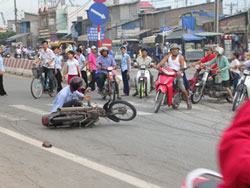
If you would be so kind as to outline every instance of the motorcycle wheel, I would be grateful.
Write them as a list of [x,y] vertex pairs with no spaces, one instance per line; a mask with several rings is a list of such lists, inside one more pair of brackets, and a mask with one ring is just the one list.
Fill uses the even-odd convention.
[[[239,85],[237,88],[237,90],[235,94],[235,96],[233,100],[233,104],[232,111],[234,111],[245,101],[247,97],[247,93],[246,89],[244,85]],[[226,99],[228,100],[227,97]]]
[[43,92],[43,84],[42,84],[40,79],[34,78],[32,79],[34,80],[32,80],[30,88],[31,88],[31,92],[32,96],[36,99],[38,99],[42,96]]
[[195,88],[191,96],[191,101],[194,105],[195,104],[199,103],[203,96],[203,93],[205,85],[201,85],[203,86],[195,87]]
[[163,92],[162,94],[161,91],[158,91],[157,96],[155,102],[154,109],[154,113],[158,113],[159,110],[163,100],[164,96]]
[[142,98],[143,98],[144,94],[144,86],[143,88],[144,84],[144,81],[140,81],[139,85],[140,83],[139,92],[139,97]]
[[114,82],[112,82],[112,100],[115,101],[116,99],[116,87]]
[[120,101],[116,100],[118,101],[112,101],[109,106],[108,111],[111,114],[108,117],[110,116],[111,118],[114,117],[121,121],[129,121],[133,120],[136,116],[137,113],[135,107],[131,104],[125,101]]
[[172,108],[176,110],[177,109],[179,108],[182,98],[182,94],[180,93],[176,94],[173,98],[173,103]]
[[49,92],[49,96],[51,97],[55,97],[57,93],[58,84],[56,79],[54,76],[52,80],[52,86],[53,84],[52,88],[53,88],[52,92]]

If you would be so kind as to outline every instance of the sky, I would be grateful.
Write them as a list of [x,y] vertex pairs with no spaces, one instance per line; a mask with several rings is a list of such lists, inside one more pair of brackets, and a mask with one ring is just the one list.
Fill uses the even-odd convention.
[[[16,0],[17,4],[18,14],[18,18],[21,18],[23,14],[22,12],[26,11],[27,12],[37,13],[38,11],[38,4],[39,0]],[[14,19],[14,0],[0,0],[0,12],[3,12],[6,20],[10,19]],[[173,7],[177,7],[184,6],[185,4],[185,0],[147,0],[153,2],[157,6],[163,6],[161,5],[167,6],[172,5]],[[224,4],[237,3],[238,1],[238,8],[236,5],[232,8],[235,13],[237,9],[241,9],[245,7],[244,2],[246,1],[247,6],[250,8],[250,0],[224,0]],[[204,3],[207,1],[205,0],[188,0],[188,4],[190,5],[200,3]],[[79,5],[83,4],[89,0],[72,0],[72,2]],[[226,14],[230,14],[230,10],[229,6],[224,6],[224,11]],[[126,2],[130,1],[128,0],[122,0],[120,1]],[[0,20],[0,25],[2,25],[2,20]]]

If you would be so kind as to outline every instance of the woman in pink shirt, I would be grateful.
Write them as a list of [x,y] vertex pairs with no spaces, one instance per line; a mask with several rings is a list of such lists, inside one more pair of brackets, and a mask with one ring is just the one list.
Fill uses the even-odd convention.
[[96,90],[95,89],[95,82],[96,82],[95,78],[96,68],[97,70],[96,66],[97,52],[96,46],[92,46],[91,48],[91,52],[88,57],[88,61],[89,67],[91,74],[92,79],[90,83],[89,82],[89,86],[90,86],[92,91]]

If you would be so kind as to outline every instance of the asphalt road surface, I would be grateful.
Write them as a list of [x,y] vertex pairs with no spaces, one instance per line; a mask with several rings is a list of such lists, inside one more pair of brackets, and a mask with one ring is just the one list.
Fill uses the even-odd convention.
[[[154,93],[146,99],[141,99],[134,97],[123,97],[123,99],[132,103],[137,108],[138,116],[133,121],[117,123],[102,118],[93,128],[69,128],[47,129],[41,125],[41,115],[50,111],[53,99],[44,94],[40,100],[33,99],[30,93],[30,86],[31,78],[26,78],[10,75],[4,75],[5,87],[9,96],[0,97],[0,183],[6,188],[53,187],[67,188],[71,187],[77,188],[84,187],[95,188],[112,187],[117,188],[140,187],[144,188],[155,187],[177,188],[181,186],[182,181],[188,172],[196,168],[202,167],[217,170],[216,153],[216,148],[220,134],[228,125],[233,115],[231,111],[231,105],[223,101],[206,98],[199,105],[193,105],[193,110],[188,111],[184,102],[178,111],[163,107],[158,114],[153,114]],[[99,104],[104,103],[97,94],[94,94],[93,102]],[[51,143],[54,147],[46,149],[42,147],[43,140]]]

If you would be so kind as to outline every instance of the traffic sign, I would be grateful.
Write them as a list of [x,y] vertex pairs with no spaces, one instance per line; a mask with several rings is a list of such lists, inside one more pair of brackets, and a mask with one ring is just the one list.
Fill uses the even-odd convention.
[[[88,28],[87,29],[87,33],[89,42],[90,41],[98,41],[98,28],[96,27],[90,27]],[[105,30],[102,26],[101,31],[101,39],[102,41],[105,37]]]
[[93,23],[91,24],[98,25],[102,25],[106,23],[107,21],[108,23],[109,15],[109,11],[108,7],[101,3],[95,3],[89,8],[88,13],[88,19]]

